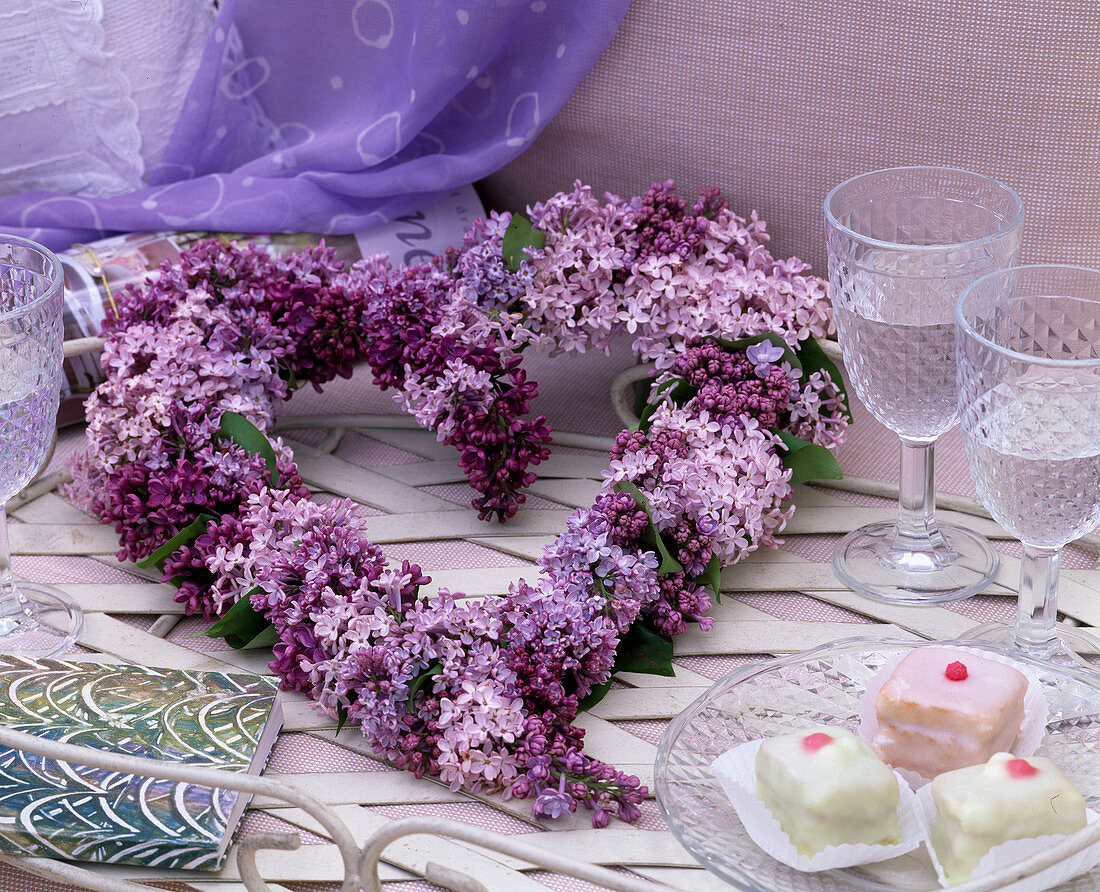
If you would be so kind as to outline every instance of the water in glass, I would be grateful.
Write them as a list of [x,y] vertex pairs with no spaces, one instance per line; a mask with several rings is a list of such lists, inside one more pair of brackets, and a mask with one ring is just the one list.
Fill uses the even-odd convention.
[[954,362],[955,346],[954,322],[917,325],[887,322],[838,306],[835,314],[847,369],[855,392],[875,417],[901,435],[910,439],[933,441],[952,427],[957,419],[957,388]]
[[[0,235],[0,506],[4,504],[31,480],[46,458],[56,422],[63,360],[62,319],[64,304],[62,268],[56,257],[40,245],[12,236]],[[66,595],[44,584],[15,581],[11,568],[4,507],[0,508],[0,652],[34,658],[48,657],[68,649],[83,629],[83,613]]]

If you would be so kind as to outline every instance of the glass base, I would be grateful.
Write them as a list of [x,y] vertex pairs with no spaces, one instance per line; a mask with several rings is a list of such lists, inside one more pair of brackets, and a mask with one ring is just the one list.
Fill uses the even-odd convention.
[[17,583],[16,590],[22,609],[14,614],[0,617],[0,654],[36,659],[45,658],[62,653],[72,646],[84,628],[83,611],[55,588],[39,584]]
[[862,596],[885,603],[908,605],[929,605],[964,599],[980,592],[989,586],[998,573],[999,556],[983,537],[963,527],[952,524],[940,524],[938,528],[941,535],[936,544],[929,542],[927,548],[915,547],[912,538],[902,542],[893,523],[884,522],[867,525],[848,534],[836,547],[833,557],[834,571],[839,579]]
[[1026,642],[1017,638],[1014,624],[999,622],[990,622],[970,630],[964,638],[1001,644],[1011,651],[1024,654],[1031,658],[1069,668],[1084,667],[1096,672],[1100,659],[1100,641],[1090,634],[1071,626],[1057,624],[1055,630],[1056,638],[1045,642]]

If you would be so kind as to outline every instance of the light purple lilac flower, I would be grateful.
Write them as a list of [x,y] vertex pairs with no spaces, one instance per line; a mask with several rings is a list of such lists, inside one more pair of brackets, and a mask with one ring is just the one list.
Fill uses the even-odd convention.
[[[714,190],[689,205],[667,180],[629,202],[609,195],[600,203],[582,183],[530,209],[532,222],[547,240],[511,268],[502,255],[508,213],[475,222],[458,248],[425,264],[396,269],[379,256],[342,268],[324,246],[283,257],[213,241],[199,243],[142,288],[126,290],[106,324],[105,381],[90,398],[87,444],[73,460],[72,500],[120,531],[121,558],[142,558],[185,528],[199,529],[161,563],[186,611],[213,617],[244,598],[278,633],[271,666],[287,687],[307,692],[329,713],[356,723],[379,756],[415,773],[436,775],[453,790],[502,791],[507,798],[531,798],[534,816],[552,818],[587,807],[594,825],[636,820],[645,791],[637,779],[585,754],[576,719],[581,700],[610,679],[621,637],[642,620],[664,635],[680,634],[691,621],[708,628],[711,594],[700,578],[716,562],[729,565],[761,546],[774,546],[790,514],[790,487],[774,428],[834,449],[847,423],[841,392],[824,372],[801,379],[778,361],[784,351],[766,342],[732,356],[704,336],[776,333],[792,345],[831,328],[824,288],[797,259],[777,261],[768,253],[763,222],[736,217]],[[631,333],[637,354],[690,383],[695,395],[685,404],[657,407],[645,429],[618,435],[603,489],[591,507],[576,512],[539,560],[536,581],[519,580],[502,599],[470,599],[441,589],[430,601],[419,596],[428,579],[415,563],[391,564],[368,537],[367,520],[351,501],[314,502],[284,443],[272,441],[273,464],[219,434],[225,412],[237,413],[266,433],[293,380],[321,385],[365,359],[381,387],[394,387],[404,408],[458,450],[481,516],[505,519],[516,511],[550,440],[545,418],[527,416],[536,391],[521,365],[528,345],[559,353],[604,347],[619,329]],[[660,573],[649,519],[683,569]],[[636,485],[641,501],[614,485]]]
[[778,361],[784,354],[784,349],[766,340],[750,346],[746,349],[746,357],[754,365],[756,374],[760,377],[765,377],[768,373],[772,364]]

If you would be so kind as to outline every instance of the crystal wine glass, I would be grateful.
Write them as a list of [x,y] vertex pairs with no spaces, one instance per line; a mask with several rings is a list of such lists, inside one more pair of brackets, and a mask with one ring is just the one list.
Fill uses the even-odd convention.
[[83,628],[83,613],[60,592],[45,586],[13,581],[6,525],[5,503],[31,481],[45,460],[56,423],[62,373],[64,288],[62,266],[52,253],[33,242],[0,234],[0,653],[36,658],[58,653],[70,647]]
[[967,637],[1004,641],[1036,658],[1068,660],[1074,651],[1097,652],[1097,644],[1084,634],[1055,626],[1060,552],[1064,545],[1096,527],[1100,519],[1100,271],[1059,264],[1006,269],[980,278],[964,292],[957,306],[959,395],[965,451],[975,487],[994,519],[1021,541],[1023,548],[1016,626],[994,624],[982,627]]
[[836,548],[833,561],[837,576],[855,591],[873,600],[903,604],[941,603],[967,597],[984,589],[996,576],[999,559],[985,538],[961,526],[938,522],[935,515],[934,443],[957,422],[954,307],[965,286],[981,275],[1014,264],[1022,235],[1023,206],[1014,191],[986,176],[948,168],[909,167],[883,170],[858,176],[833,188],[824,202],[831,293],[844,360],[854,391],[876,419],[899,435],[901,441],[899,510],[897,521],[871,524],[849,533]]

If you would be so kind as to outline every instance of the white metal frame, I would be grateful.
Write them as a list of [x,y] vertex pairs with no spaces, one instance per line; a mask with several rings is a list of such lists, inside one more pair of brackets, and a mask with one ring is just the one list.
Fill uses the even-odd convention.
[[[527,861],[536,866],[597,884],[618,892],[650,892],[663,886],[569,858],[516,839],[443,818],[411,818],[395,822],[372,835],[360,849],[345,823],[323,801],[289,783],[276,782],[263,777],[205,767],[101,751],[43,738],[0,726],[0,746],[96,768],[267,796],[302,809],[320,824],[340,850],[345,872],[340,892],[382,892],[377,868],[387,845],[401,837],[417,833],[435,834],[469,842]],[[75,864],[44,858],[0,856],[3,860],[36,875],[101,892],[149,892],[148,886],[117,878],[101,876]],[[248,892],[272,892],[256,866],[255,853],[266,848],[293,850],[300,846],[299,836],[289,833],[253,833],[239,841],[236,853],[241,880]],[[450,867],[429,863],[425,878],[458,892],[487,892],[486,888],[474,878]]]

